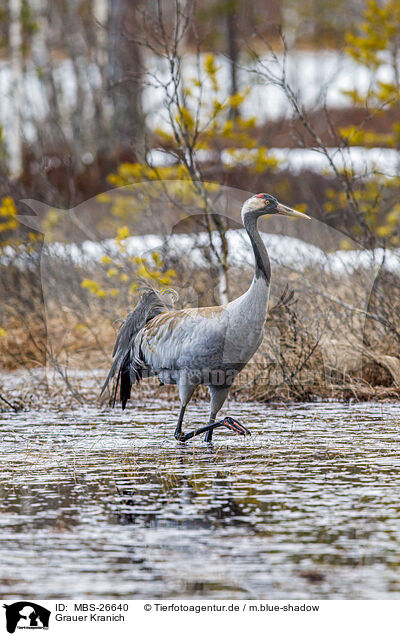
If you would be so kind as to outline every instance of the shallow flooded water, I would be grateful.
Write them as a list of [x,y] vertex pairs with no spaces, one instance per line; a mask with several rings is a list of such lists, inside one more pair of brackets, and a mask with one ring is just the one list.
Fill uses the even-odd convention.
[[[212,446],[199,439],[180,446],[173,437],[178,405],[156,401],[143,404],[134,401],[126,412],[90,408],[67,412],[28,412],[0,415],[1,452],[0,481],[1,499],[0,596],[4,598],[201,598],[347,598],[370,599],[400,598],[400,513],[399,490],[400,406],[385,404],[340,405],[335,403],[275,408],[258,404],[230,404],[228,411],[252,430],[252,438],[243,439],[222,429],[215,432]],[[207,421],[207,403],[191,404],[187,412],[185,430]]]

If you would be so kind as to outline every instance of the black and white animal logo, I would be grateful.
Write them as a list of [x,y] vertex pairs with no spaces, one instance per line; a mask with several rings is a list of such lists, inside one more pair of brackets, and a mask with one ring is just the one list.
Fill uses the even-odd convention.
[[8,632],[12,634],[15,632],[16,628],[23,629],[48,629],[49,619],[51,612],[45,608],[35,603],[28,601],[20,601],[9,605],[5,604],[3,606],[6,611],[6,627]]

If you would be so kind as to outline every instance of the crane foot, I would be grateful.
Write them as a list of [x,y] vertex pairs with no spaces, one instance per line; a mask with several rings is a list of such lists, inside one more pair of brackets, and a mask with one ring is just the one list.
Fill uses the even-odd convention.
[[241,435],[251,435],[250,431],[236,420],[230,416],[226,416],[223,420],[210,425],[208,430],[205,436],[204,441],[209,443],[212,441],[212,437],[214,429],[220,427],[224,426],[229,429]]
[[188,433],[183,433],[179,431],[175,431],[175,438],[181,442],[185,442],[192,438],[206,432],[205,441],[208,442],[212,442],[212,434],[215,429],[223,426],[241,435],[251,435],[250,431],[236,420],[229,416],[217,422],[211,423]]
[[251,432],[245,427],[236,420],[231,417],[227,416],[223,421],[223,424],[228,428],[242,435],[251,435]]

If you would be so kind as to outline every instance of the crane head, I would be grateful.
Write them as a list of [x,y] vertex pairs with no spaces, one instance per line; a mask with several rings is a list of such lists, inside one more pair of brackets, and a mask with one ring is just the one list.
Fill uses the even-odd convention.
[[257,217],[269,214],[279,214],[287,216],[298,217],[309,219],[311,218],[304,213],[298,211],[279,203],[275,197],[265,193],[260,193],[249,198],[244,204],[242,210],[242,216],[243,220],[248,215]]

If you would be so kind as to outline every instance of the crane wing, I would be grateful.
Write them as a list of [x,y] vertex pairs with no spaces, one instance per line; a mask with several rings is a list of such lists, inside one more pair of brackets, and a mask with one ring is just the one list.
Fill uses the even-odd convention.
[[118,388],[120,384],[120,395],[123,408],[125,407],[126,402],[130,395],[131,386],[130,373],[130,358],[131,350],[137,335],[145,324],[155,317],[171,308],[171,302],[166,294],[161,294],[152,288],[148,288],[143,291],[138,303],[132,312],[130,312],[122,323],[117,337],[113,352],[114,361],[108,374],[101,391],[100,396],[101,397],[112,379],[116,376],[116,381],[113,391],[112,402],[114,406]]
[[153,376],[163,371],[171,371],[185,369],[192,369],[197,370],[217,366],[222,358],[228,322],[228,316],[223,307],[212,307],[210,308],[188,309],[163,313],[148,322],[135,339],[133,350],[133,364],[137,367],[146,368]]

